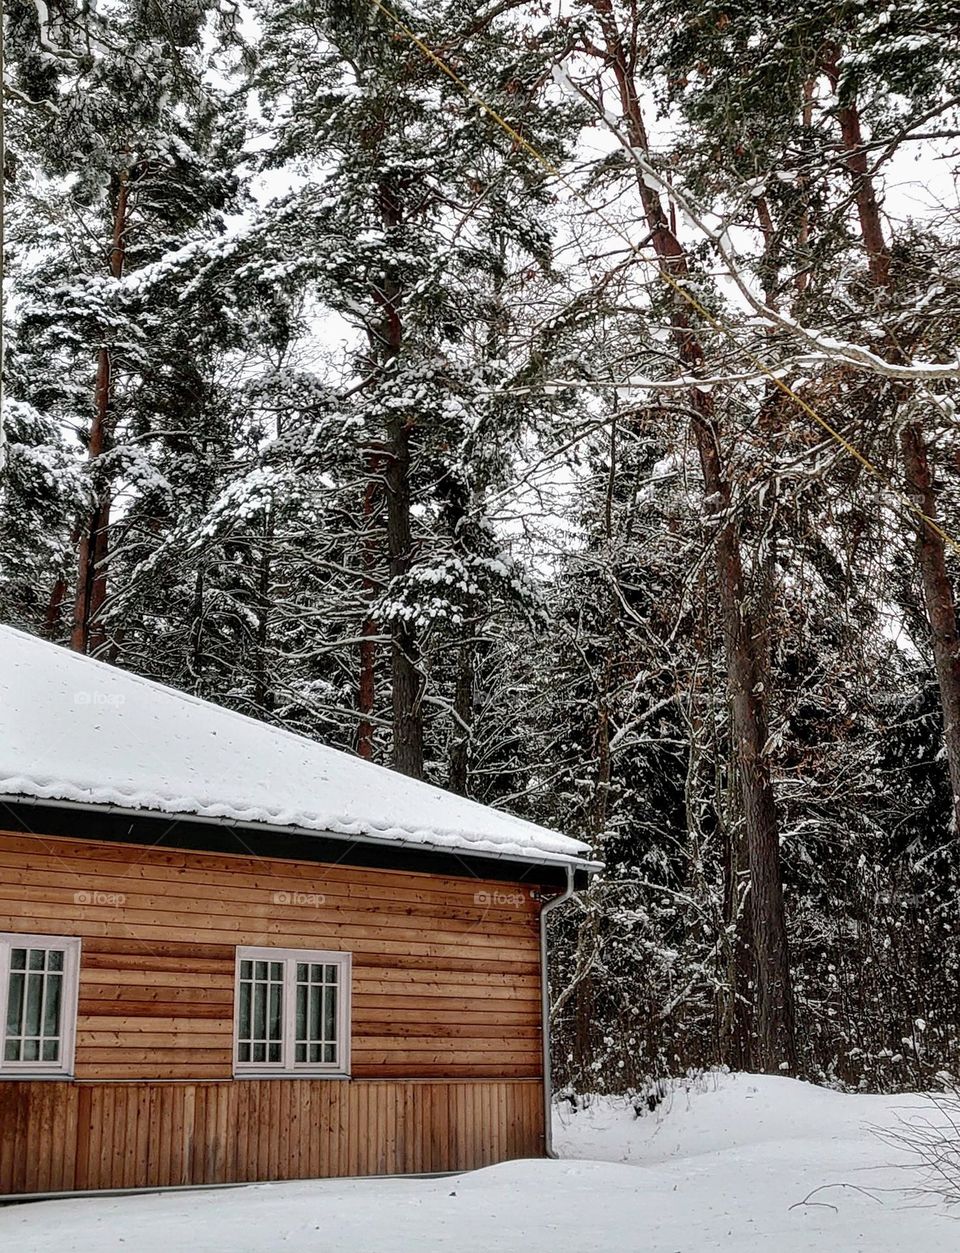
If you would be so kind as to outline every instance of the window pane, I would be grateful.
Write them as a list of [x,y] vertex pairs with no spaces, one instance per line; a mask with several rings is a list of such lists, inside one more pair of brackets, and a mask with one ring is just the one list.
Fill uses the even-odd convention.
[[298,963],[299,979],[296,990],[296,1038],[295,1061],[301,1064],[321,1065],[335,1062],[337,995],[336,987],[324,981],[327,973],[337,975],[338,967],[322,963]]
[[56,1037],[60,1035],[60,1012],[62,988],[62,975],[56,974],[49,974],[47,980],[47,984],[43,1014],[43,1035],[47,1037]]
[[281,1027],[282,1017],[282,984],[277,983],[269,985],[270,997],[270,1017],[269,1040],[280,1040],[282,1033]]
[[[249,1039],[251,1035],[251,984],[247,982],[241,982],[239,990],[239,1011],[238,1032],[240,1039]],[[245,963],[248,967],[251,963]]]
[[265,1039],[266,1033],[266,984],[257,982],[254,987],[253,1037],[261,1040]]
[[298,983],[296,990],[296,1031],[295,1040],[300,1041],[307,1039],[307,1010],[308,988],[304,983]]
[[280,1064],[283,1059],[283,987],[284,963],[267,960],[241,959],[240,966],[241,979],[239,987],[237,1061],[255,1064]]
[[309,1029],[309,1040],[314,1041],[319,1040],[322,1034],[321,1019],[322,989],[319,985],[311,985],[309,990],[310,1000]]
[[325,968],[325,981],[329,983],[338,983],[338,967],[334,965],[327,965]]
[[324,1006],[324,1020],[323,1039],[327,1041],[335,1041],[337,1037],[336,1022],[336,1008],[337,988],[330,986],[325,986],[323,990]]
[[35,973],[31,970],[27,977],[26,1011],[24,1018],[24,1034],[28,1036],[39,1036],[41,1023],[41,1008],[44,979],[42,973]]
[[7,1008],[2,1059],[7,1062],[56,1064],[62,1058],[63,1006],[66,954],[63,948],[38,947],[10,949],[11,969],[7,991]]
[[23,1008],[23,996],[25,976],[23,973],[12,973],[10,977],[6,1032],[7,1036],[19,1036],[21,1032],[21,1024]]

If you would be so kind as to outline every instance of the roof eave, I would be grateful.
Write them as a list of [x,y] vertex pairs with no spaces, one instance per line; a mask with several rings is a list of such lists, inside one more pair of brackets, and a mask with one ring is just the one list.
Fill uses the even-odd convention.
[[91,802],[17,794],[0,795],[0,805],[12,806],[16,805],[110,815],[135,821],[146,818],[180,824],[211,826],[227,830],[252,832],[262,836],[285,835],[305,839],[316,838],[335,842],[346,847],[357,844],[391,850],[402,849],[410,853],[433,854],[453,859],[488,860],[500,863],[556,869],[569,866],[589,879],[603,868],[603,864],[588,859],[544,852],[538,856],[501,850],[450,847],[442,843],[394,836],[386,837],[367,834],[346,834],[330,830],[283,824],[247,821],[219,816]]

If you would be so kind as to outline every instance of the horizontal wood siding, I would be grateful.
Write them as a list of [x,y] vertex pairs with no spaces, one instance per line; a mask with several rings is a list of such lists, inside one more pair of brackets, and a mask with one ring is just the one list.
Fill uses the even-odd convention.
[[117,1083],[3,1081],[0,1085],[0,1196],[46,1192],[473,1169],[512,1158],[539,1156],[543,1151],[542,1087],[537,1081],[330,1081],[312,1080],[239,1080],[227,1082]]
[[538,904],[529,886],[439,876],[0,833],[0,931],[26,931],[82,937],[76,1063],[77,1079],[218,1079],[231,1077],[235,950],[240,945],[346,950],[353,954],[351,1068],[354,1078],[538,1078],[541,1070]]

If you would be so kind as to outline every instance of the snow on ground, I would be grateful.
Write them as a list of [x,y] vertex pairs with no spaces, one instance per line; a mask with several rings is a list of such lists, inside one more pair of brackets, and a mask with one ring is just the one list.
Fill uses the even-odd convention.
[[776,1077],[714,1076],[674,1092],[656,1113],[637,1118],[625,1102],[597,1101],[581,1112],[559,1114],[556,1131],[562,1161],[519,1161],[452,1178],[330,1181],[249,1186],[241,1189],[32,1203],[0,1209],[0,1248],[23,1253],[180,1253],[417,1253],[434,1250],[468,1253],[870,1253],[955,1253],[960,1247],[960,1216],[909,1189],[922,1187],[925,1178],[911,1160],[871,1130],[932,1117],[922,1098],[847,1096]]

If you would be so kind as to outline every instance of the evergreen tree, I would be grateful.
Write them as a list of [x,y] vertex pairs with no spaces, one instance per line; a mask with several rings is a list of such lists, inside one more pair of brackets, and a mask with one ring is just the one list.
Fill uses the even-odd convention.
[[[18,2],[6,7],[7,57],[16,98],[9,127],[20,189],[14,208],[14,242],[44,239],[39,253],[24,246],[18,256],[18,310],[11,351],[12,396],[32,406],[58,429],[75,432],[88,452],[87,481],[66,548],[51,565],[46,628],[80,651],[103,651],[108,644],[105,615],[113,538],[128,497],[166,487],[152,460],[154,447],[190,425],[185,413],[197,400],[204,358],[215,338],[229,335],[229,319],[199,308],[169,280],[169,259],[186,246],[204,243],[223,229],[224,213],[238,205],[235,169],[242,132],[226,93],[212,85],[203,48],[210,5],[189,1],[161,6],[130,1],[101,12],[81,3],[47,7]],[[230,19],[218,11],[219,33],[230,37]]]
[[[350,3],[294,0],[260,5],[263,34],[257,83],[266,107],[276,111],[269,165],[317,170],[286,199],[269,224],[275,256],[297,254],[320,302],[347,322],[360,337],[349,414],[377,485],[377,510],[383,515],[376,596],[369,615],[388,636],[393,764],[407,774],[424,774],[425,703],[438,698],[430,689],[430,638],[448,634],[471,637],[477,605],[514,581],[482,523],[482,498],[504,460],[497,443],[517,433],[517,411],[489,397],[514,371],[498,289],[519,265],[546,265],[550,246],[541,211],[551,197],[542,170],[377,11]],[[421,27],[427,44],[441,46],[473,88],[556,157],[570,132],[570,111],[550,103],[543,92],[542,47],[515,18],[478,22],[468,5],[439,5]],[[462,657],[458,720],[463,724],[471,663],[469,645]],[[462,765],[456,766],[456,786],[465,787]],[[370,691],[370,675],[361,675],[358,688]],[[362,662],[372,665],[369,640]]]

